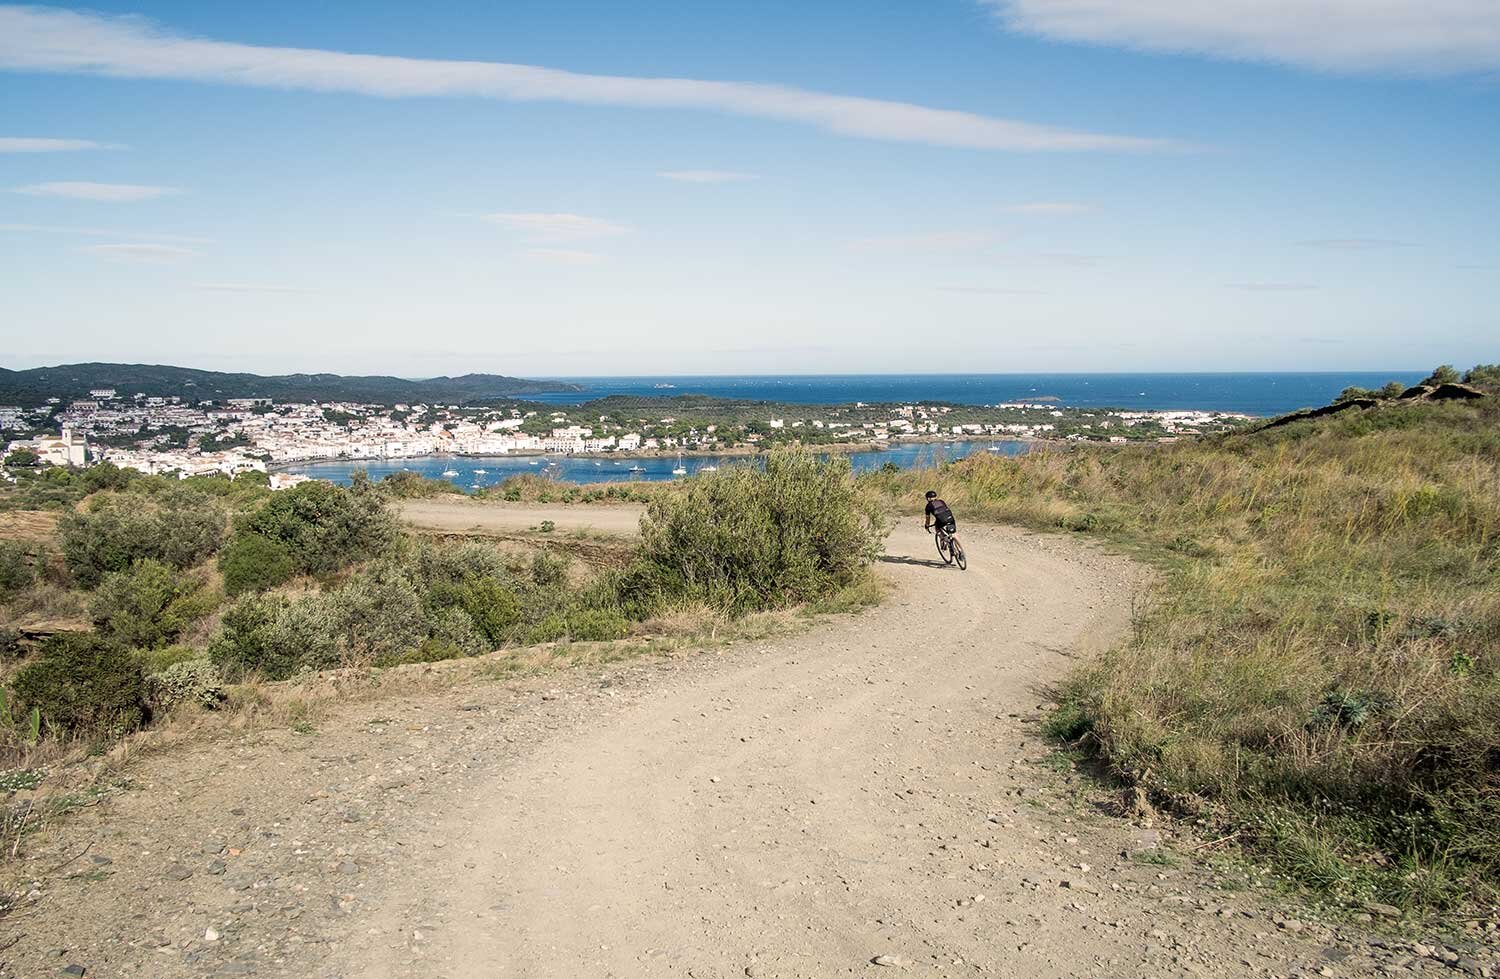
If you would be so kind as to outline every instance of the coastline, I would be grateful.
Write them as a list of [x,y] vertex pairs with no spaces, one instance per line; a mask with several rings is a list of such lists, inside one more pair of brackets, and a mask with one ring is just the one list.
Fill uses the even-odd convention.
[[[509,453],[473,453],[441,452],[418,455],[355,459],[347,457],[309,459],[267,465],[267,472],[280,472],[324,464],[350,465],[359,463],[384,464],[435,459],[585,459],[597,461],[607,459],[633,460],[683,457],[687,458],[749,458],[767,454],[771,449],[751,446],[738,446],[721,449],[647,450],[620,451],[604,453],[552,453],[536,451],[521,451]],[[846,442],[809,445],[805,447],[815,452],[850,454],[867,451],[887,451],[898,445],[925,444],[946,444],[966,442],[1019,443],[1048,443],[1067,444],[1064,440],[1019,436],[986,439],[972,437],[918,436],[878,443]]]

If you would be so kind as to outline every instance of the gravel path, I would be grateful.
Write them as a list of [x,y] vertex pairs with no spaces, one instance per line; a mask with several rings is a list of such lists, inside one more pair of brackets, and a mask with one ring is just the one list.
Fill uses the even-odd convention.
[[[1242,890],[1193,861],[1174,858],[1170,833],[1103,814],[1085,780],[1058,764],[1038,735],[1039,707],[1073,658],[1114,640],[1126,626],[1139,569],[1067,539],[972,527],[963,532],[972,563],[967,573],[932,565],[930,538],[908,523],[896,529],[883,570],[895,587],[886,605],[784,638],[671,661],[646,661],[349,706],[308,734],[282,731],[181,745],[131,762],[132,789],[54,829],[30,861],[38,894],[0,926],[13,937],[0,976],[46,976],[75,965],[96,976],[541,977],[816,977],[852,975],[1063,977],[1483,974],[1496,965],[1492,950],[1401,941],[1301,920],[1266,891]],[[59,871],[44,873],[88,843],[88,852]]]

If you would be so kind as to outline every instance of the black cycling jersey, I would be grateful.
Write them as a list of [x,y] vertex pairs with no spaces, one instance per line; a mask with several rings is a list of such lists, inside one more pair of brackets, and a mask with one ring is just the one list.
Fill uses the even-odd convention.
[[925,515],[932,518],[934,523],[941,526],[950,527],[956,526],[956,521],[951,511],[945,502],[938,497],[927,502],[925,510]]

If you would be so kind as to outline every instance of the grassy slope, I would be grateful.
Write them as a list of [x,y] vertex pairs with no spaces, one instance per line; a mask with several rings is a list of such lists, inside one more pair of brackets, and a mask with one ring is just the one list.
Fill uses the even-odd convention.
[[1072,677],[1053,727],[1095,750],[1116,772],[1176,806],[1220,822],[1285,875],[1349,902],[1376,900],[1406,907],[1448,907],[1495,898],[1500,869],[1500,688],[1500,397],[1476,403],[1393,405],[1269,431],[1161,447],[1044,451],[1014,460],[980,456],[933,473],[879,473],[866,481],[912,507],[930,482],[961,516],[1088,532],[1136,548],[1164,569],[1162,586],[1128,642]]

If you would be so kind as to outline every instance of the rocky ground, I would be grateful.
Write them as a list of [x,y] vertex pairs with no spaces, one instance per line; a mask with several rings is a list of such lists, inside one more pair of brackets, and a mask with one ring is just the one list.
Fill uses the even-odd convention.
[[1200,859],[1214,847],[1138,814],[1132,821],[1112,812],[1112,797],[1053,755],[1036,730],[1050,681],[1122,630],[1141,578],[1133,566],[1065,539],[998,530],[967,530],[970,572],[931,566],[928,537],[909,525],[897,529],[884,570],[896,587],[885,606],[794,635],[689,657],[627,663],[524,679],[494,679],[400,697],[348,703],[314,725],[192,740],[130,760],[123,785],[32,839],[20,865],[21,904],[0,922],[0,975],[394,977],[983,975],[1018,977],[1500,975],[1493,922],[1456,937],[1415,941],[1374,907],[1368,922],[1326,923],[1298,910],[1281,895]]

